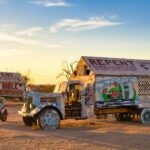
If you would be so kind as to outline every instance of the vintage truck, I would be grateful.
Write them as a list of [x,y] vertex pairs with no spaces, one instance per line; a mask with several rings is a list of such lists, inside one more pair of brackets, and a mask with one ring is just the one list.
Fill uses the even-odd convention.
[[28,101],[24,105],[19,113],[19,114],[23,116],[23,120],[26,125],[32,125],[33,122],[37,123],[41,128],[45,129],[49,128],[54,129],[59,128],[60,120],[72,118],[73,119],[85,119],[91,116],[97,115],[97,119],[106,117],[110,114],[114,114],[117,121],[130,121],[138,117],[140,118],[142,123],[146,124],[150,124],[150,60],[142,60],[120,59],[112,58],[90,57],[81,57],[81,58],[76,68],[70,78],[69,82],[63,82],[56,87],[53,93],[48,94],[31,92],[28,95]]
[[85,101],[84,85],[82,82],[73,80],[74,81],[62,82],[63,83],[57,85],[54,91],[54,93],[41,93],[30,91],[28,94],[27,98],[27,102],[25,102],[21,110],[17,112],[21,115],[22,115],[24,124],[31,127],[32,123],[36,123],[38,124],[40,128],[45,129],[49,128],[51,129],[55,129],[59,127],[60,121],[60,120],[67,119],[77,119],[77,120],[81,119],[85,119],[88,117],[88,113],[86,108]]

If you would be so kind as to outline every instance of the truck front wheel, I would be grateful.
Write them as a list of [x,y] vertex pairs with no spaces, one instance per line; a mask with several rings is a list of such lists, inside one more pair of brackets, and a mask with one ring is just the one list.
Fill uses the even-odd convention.
[[43,110],[42,111],[39,115],[37,121],[38,124],[40,128],[45,129],[57,129],[59,127],[60,123],[60,117],[58,113],[55,109],[51,108],[47,108]]
[[27,117],[23,117],[22,119],[25,125],[28,126],[32,126],[33,120],[33,118],[31,117],[25,116]]
[[144,124],[150,124],[150,109],[143,109],[141,113],[141,122]]
[[5,122],[6,120],[7,122],[7,117],[8,113],[6,109],[5,110],[4,112],[1,116],[1,121]]

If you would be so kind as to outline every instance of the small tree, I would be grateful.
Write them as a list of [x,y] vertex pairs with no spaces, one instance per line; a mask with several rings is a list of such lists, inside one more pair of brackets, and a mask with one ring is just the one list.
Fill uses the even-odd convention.
[[63,76],[66,77],[67,81],[70,77],[70,76],[73,72],[74,68],[74,64],[78,62],[79,61],[75,61],[71,63],[70,63],[64,60],[63,59],[62,66],[61,72],[57,75],[57,79],[58,78]]
[[26,74],[22,74],[22,78],[23,78],[26,86],[28,86],[29,82],[30,84],[31,79],[30,74],[30,69]]

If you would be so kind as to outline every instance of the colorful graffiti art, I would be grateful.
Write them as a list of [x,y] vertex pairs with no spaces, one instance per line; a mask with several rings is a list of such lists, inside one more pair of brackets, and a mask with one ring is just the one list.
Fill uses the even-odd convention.
[[134,78],[122,77],[118,78],[112,77],[114,78],[108,78],[102,79],[96,82],[96,95],[98,96],[95,96],[100,98],[97,98],[101,101],[108,101],[125,100],[136,100],[137,96],[136,89],[135,91],[134,82],[137,80]]
[[103,89],[102,92],[102,96],[105,101],[116,99],[121,98],[122,89],[119,83],[115,82],[113,83],[109,86]]

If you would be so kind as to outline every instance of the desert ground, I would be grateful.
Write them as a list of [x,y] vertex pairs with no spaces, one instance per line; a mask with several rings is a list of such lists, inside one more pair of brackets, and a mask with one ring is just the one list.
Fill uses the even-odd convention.
[[150,150],[150,126],[141,124],[139,121],[129,122],[117,122],[111,115],[108,119],[98,120],[93,118],[86,120],[82,120],[78,121],[74,120],[67,120],[61,121],[60,129],[54,130],[43,130],[39,129],[36,125],[29,127],[25,126],[22,121],[22,117],[17,114],[18,111],[21,107],[21,105],[12,104],[14,105],[8,105],[7,107],[9,114],[7,122],[0,122],[0,150],[59,150],[116,150]]

